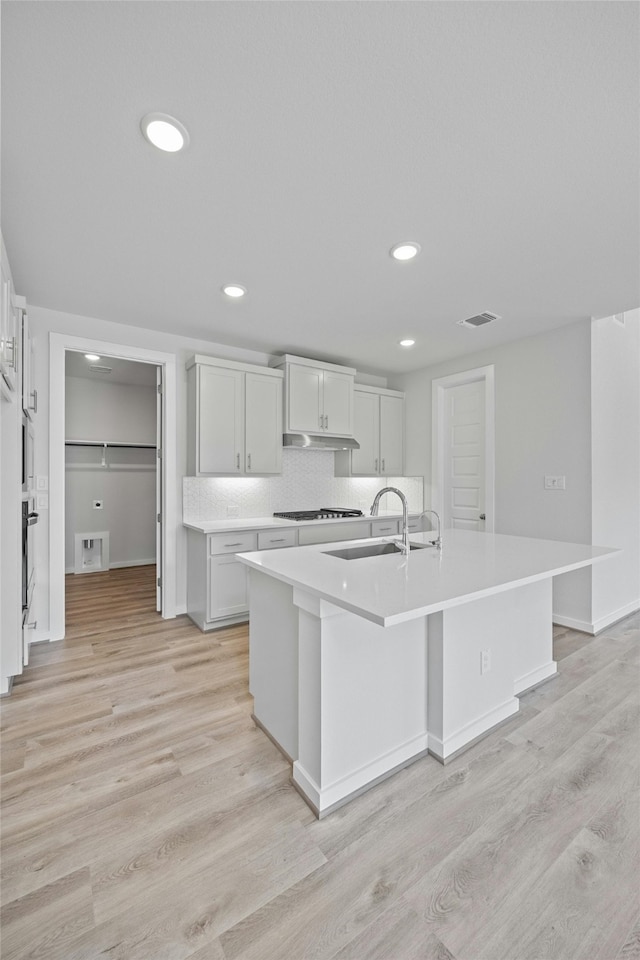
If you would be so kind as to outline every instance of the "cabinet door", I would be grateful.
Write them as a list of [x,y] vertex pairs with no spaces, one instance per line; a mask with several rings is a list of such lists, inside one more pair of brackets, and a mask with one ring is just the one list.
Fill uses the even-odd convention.
[[324,375],[323,407],[325,430],[329,435],[340,435],[353,436],[353,410],[354,378],[350,375],[325,370]]
[[17,313],[11,299],[11,285],[3,265],[0,283],[0,375],[11,392],[16,390],[18,346],[17,337],[18,333],[17,324]]
[[247,474],[278,474],[282,472],[282,380],[269,375],[246,373],[245,378],[245,469]]
[[32,421],[37,411],[37,391],[34,385],[33,370],[34,366],[33,359],[33,346],[30,334],[28,316],[26,312],[22,312],[22,401],[23,411]]
[[209,588],[207,602],[207,620],[211,621],[223,617],[240,614],[248,611],[248,584],[247,567],[232,554],[209,557]]
[[398,476],[402,475],[404,471],[404,445],[403,441],[404,433],[404,403],[402,398],[380,396],[380,472],[385,475]]
[[379,436],[379,396],[375,394],[354,390],[354,436],[360,445],[360,449],[351,451],[351,475],[376,475],[380,473]]
[[218,474],[238,474],[243,472],[244,464],[244,375],[241,371],[201,365],[198,369],[197,452],[197,471],[199,475]]
[[296,432],[317,434],[323,432],[322,411],[322,397],[323,371],[312,367],[290,364],[287,371],[288,379],[288,408],[287,415],[289,432]]

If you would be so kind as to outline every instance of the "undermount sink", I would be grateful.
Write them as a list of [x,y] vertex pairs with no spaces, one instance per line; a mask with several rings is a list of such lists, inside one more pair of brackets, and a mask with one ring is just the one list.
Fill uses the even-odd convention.
[[[403,553],[401,545],[396,542],[383,542],[339,549],[334,551],[323,551],[328,555],[347,560],[352,560],[370,557],[382,556],[388,554]],[[433,546],[433,543],[409,543],[410,550],[422,549]]]

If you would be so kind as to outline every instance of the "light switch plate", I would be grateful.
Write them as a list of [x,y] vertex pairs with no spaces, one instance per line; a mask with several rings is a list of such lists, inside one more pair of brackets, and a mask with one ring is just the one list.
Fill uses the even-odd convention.
[[48,476],[37,475],[36,480],[36,491],[48,491]]

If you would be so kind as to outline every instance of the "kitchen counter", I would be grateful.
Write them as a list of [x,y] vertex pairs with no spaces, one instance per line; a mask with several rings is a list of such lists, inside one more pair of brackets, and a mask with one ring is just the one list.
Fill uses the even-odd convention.
[[[373,542],[369,540],[314,545],[286,551],[239,554],[239,558],[249,566],[383,626],[390,626],[522,585],[587,566],[617,551],[609,549],[562,542],[448,529],[443,535],[443,549],[428,548],[412,551],[408,558],[400,554],[354,560],[344,560],[328,555],[328,551]],[[410,535],[413,543],[428,543],[435,537],[433,532]]]
[[[297,521],[274,517],[229,518],[220,520],[200,521],[183,521],[183,526],[187,528],[204,534],[220,532],[230,532],[244,530],[255,530],[275,528],[298,528],[306,526],[320,526],[329,524],[371,521],[373,519],[400,519],[402,516],[401,512],[380,510],[378,518],[373,518],[368,515],[360,517],[338,518],[329,518],[325,520],[317,520]],[[413,517],[421,515],[416,511],[411,511],[409,515]]]
[[[519,710],[518,694],[556,675],[552,649],[552,578],[613,556],[618,550],[554,541],[445,529],[441,552],[432,546],[409,553],[348,560],[328,555],[328,551],[376,542],[371,540],[320,544],[283,550],[237,554],[250,573],[250,690],[254,698],[254,720],[292,762],[292,782],[319,818],[428,752],[444,763]],[[413,542],[428,542],[435,534],[412,534]]]

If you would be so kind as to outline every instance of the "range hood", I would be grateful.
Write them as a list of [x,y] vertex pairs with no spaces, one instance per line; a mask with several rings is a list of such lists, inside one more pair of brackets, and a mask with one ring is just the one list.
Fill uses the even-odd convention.
[[285,433],[283,436],[283,447],[306,449],[341,450],[351,450],[360,448],[360,444],[354,438],[345,438],[322,435],[314,435],[302,433]]

